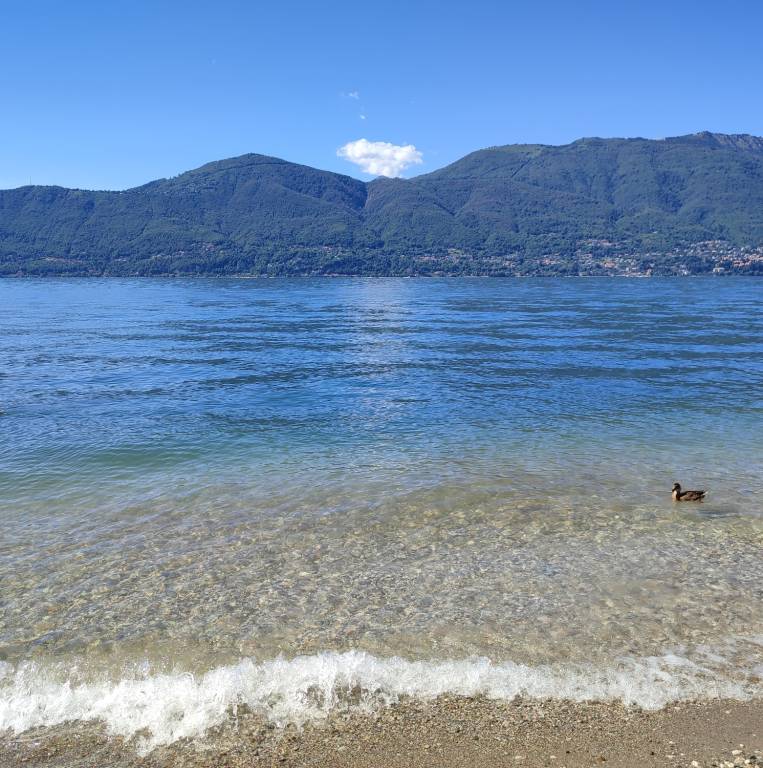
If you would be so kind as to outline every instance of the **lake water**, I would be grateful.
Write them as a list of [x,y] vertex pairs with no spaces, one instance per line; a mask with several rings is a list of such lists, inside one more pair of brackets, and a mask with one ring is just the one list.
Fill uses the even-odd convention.
[[[281,723],[319,716],[330,707],[386,703],[402,695],[432,696],[442,692],[613,699],[650,707],[681,698],[763,696],[763,283],[754,279],[602,279],[84,280],[0,282],[0,733],[71,720],[104,719],[114,734],[142,734],[144,748],[203,733],[242,702]],[[669,492],[675,481],[710,490],[705,504],[673,504]]]

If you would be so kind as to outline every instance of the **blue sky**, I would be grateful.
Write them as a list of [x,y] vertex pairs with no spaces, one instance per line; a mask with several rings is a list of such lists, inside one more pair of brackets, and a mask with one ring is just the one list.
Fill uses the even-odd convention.
[[[432,170],[484,146],[521,142],[565,143],[582,136],[668,136],[703,130],[763,134],[763,3],[758,0],[716,2],[672,0],[629,2],[497,2],[482,0],[463,2],[235,2],[231,0],[162,2],[0,0],[0,189],[31,183],[117,190],[175,174],[213,160],[254,151],[365,178],[363,167],[410,175]],[[391,152],[375,142],[400,146],[392,165],[386,164]],[[372,147],[349,144],[366,138]]]

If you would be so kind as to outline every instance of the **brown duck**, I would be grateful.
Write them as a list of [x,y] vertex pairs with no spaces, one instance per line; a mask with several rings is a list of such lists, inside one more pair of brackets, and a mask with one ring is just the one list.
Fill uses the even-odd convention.
[[691,501],[698,502],[703,501],[707,491],[701,490],[690,490],[682,491],[680,483],[674,483],[672,490],[672,497],[674,501]]

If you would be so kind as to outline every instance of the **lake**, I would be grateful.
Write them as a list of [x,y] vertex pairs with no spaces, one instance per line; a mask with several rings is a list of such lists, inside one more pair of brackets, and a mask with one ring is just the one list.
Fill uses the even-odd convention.
[[[361,699],[366,705],[443,692],[614,699],[651,708],[681,698],[762,696],[763,650],[763,288],[754,278],[589,279],[18,280],[0,282],[0,731],[98,718],[126,737],[146,729],[145,748],[202,733],[242,701],[280,723],[302,721]],[[674,504],[669,496],[673,481],[710,490],[704,504]]]

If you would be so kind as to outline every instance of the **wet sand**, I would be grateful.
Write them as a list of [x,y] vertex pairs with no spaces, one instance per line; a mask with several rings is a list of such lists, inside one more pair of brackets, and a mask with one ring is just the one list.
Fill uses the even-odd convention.
[[443,696],[432,702],[410,701],[370,714],[334,715],[327,721],[298,730],[273,728],[251,713],[239,712],[236,720],[210,733],[205,739],[162,747],[141,758],[134,745],[107,736],[101,727],[89,725],[64,727],[0,738],[0,765],[9,768],[234,768],[265,766],[348,768],[418,768],[428,766],[443,768],[491,768],[501,766],[552,766],[556,768],[583,768],[604,765],[623,768],[669,766],[693,768],[763,765],[763,700],[683,703],[655,711],[627,709],[618,704],[522,701],[509,702]]

